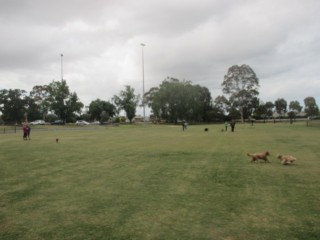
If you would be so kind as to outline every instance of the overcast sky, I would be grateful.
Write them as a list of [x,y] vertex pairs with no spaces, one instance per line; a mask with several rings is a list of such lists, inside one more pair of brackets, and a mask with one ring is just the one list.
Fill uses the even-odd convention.
[[221,85],[229,66],[247,64],[255,71],[260,82],[260,99],[265,102],[283,98],[289,102],[296,99],[302,103],[305,97],[314,96],[319,106],[320,100],[320,0],[163,0],[159,1],[143,0],[0,0],[0,89],[23,89],[29,91],[36,85],[44,85],[61,79],[61,54],[63,54],[63,78],[66,79],[71,91],[77,93],[81,101],[86,105],[98,98],[108,101],[128,85],[134,88],[137,95],[142,93],[142,42],[146,45],[143,49],[144,53],[145,91],[158,85],[168,76],[184,80],[207,87],[211,92],[213,99],[222,93]]

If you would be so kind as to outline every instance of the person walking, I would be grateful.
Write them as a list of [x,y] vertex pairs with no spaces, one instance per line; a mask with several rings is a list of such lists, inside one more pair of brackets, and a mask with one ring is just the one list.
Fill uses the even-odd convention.
[[228,123],[229,122],[225,121],[225,131],[227,131],[228,127]]

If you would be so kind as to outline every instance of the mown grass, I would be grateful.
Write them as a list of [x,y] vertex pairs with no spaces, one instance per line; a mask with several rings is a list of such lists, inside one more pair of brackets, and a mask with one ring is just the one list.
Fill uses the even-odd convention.
[[[59,128],[52,131],[32,131],[32,141],[23,141],[21,134],[12,134],[0,135],[0,239],[300,239],[320,239],[320,174],[319,128],[305,127],[305,124],[261,124],[253,126],[237,124],[235,133],[220,131],[222,125],[191,126],[183,133],[181,126],[129,126],[81,128],[71,131],[66,128]],[[251,164],[245,153],[270,150],[272,164]],[[282,166],[276,158],[277,153],[296,155],[298,161],[293,166]],[[209,132],[203,132],[204,127],[209,127]],[[61,140],[56,144],[55,138]]]

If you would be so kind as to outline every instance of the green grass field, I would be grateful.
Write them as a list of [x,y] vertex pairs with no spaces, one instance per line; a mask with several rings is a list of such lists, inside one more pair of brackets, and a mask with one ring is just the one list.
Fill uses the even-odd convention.
[[[56,127],[49,131],[39,131],[34,127],[31,133],[32,141],[22,141],[22,130],[15,134],[0,134],[0,239],[78,239],[225,239],[229,240],[240,239],[290,239],[305,240],[320,239],[320,128],[305,127],[305,124],[258,124],[254,126],[237,124],[235,133],[219,131],[224,125],[189,126],[183,133],[181,126],[134,126],[75,128]],[[250,164],[247,152],[258,152],[269,149],[271,163]],[[295,155],[299,160],[293,165],[284,167],[275,157],[278,153]],[[209,127],[209,132],[203,132],[204,127]],[[56,137],[60,139],[59,144],[55,142]]]

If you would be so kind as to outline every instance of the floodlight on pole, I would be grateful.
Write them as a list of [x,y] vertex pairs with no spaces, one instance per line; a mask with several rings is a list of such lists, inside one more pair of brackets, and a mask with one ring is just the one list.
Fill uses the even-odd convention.
[[145,98],[144,93],[145,95],[144,77],[145,77],[144,74],[144,47],[147,46],[143,43],[139,44],[142,46],[142,72],[143,88],[142,104],[143,106],[143,120],[145,123]]
[[63,54],[61,54],[61,81],[63,81]]

